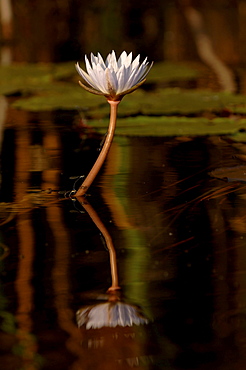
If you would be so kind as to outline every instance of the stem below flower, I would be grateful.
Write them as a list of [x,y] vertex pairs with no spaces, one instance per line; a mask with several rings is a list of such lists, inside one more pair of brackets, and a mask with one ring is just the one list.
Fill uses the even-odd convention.
[[118,105],[121,101],[115,101],[107,100],[110,105],[110,119],[107,136],[103,146],[99,155],[94,165],[84,181],[78,190],[75,195],[77,197],[83,196],[85,194],[97,175],[101,168],[106,158],[113,140],[116,124]]

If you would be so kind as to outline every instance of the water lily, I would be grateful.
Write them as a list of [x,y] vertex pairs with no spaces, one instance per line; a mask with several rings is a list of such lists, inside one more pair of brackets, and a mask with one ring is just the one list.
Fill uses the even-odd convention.
[[83,196],[87,191],[97,175],[103,164],[109,151],[113,139],[116,125],[118,105],[123,97],[123,96],[132,92],[144,83],[146,77],[153,63],[149,64],[146,57],[142,63],[140,63],[140,54],[132,61],[132,53],[127,54],[124,50],[117,61],[115,52],[113,51],[107,55],[105,62],[99,52],[96,56],[91,53],[91,63],[85,55],[86,73],[79,65],[79,63],[76,64],[76,68],[84,82],[79,81],[80,85],[86,90],[97,95],[104,95],[107,99],[110,106],[110,120],[107,135],[101,151],[94,165],[75,195],[77,197]]
[[117,101],[122,99],[124,95],[128,94],[137,89],[140,85],[144,83],[146,75],[147,75],[153,63],[149,64],[146,57],[142,63],[140,63],[140,54],[132,61],[132,52],[127,55],[126,51],[123,51],[117,61],[115,52],[113,50],[106,58],[105,63],[99,52],[96,57],[92,52],[91,55],[91,63],[85,55],[86,73],[79,65],[79,63],[76,64],[77,71],[86,83],[86,85],[80,81],[80,85],[85,89],[92,93],[105,96],[109,100]]
[[147,324],[148,320],[143,316],[137,307],[127,304],[123,302],[118,301],[116,302],[110,302],[102,303],[92,306],[88,306],[77,311],[76,317],[77,319],[77,323],[79,327],[85,325],[86,329],[98,329],[104,327],[113,327],[120,326],[122,327]]

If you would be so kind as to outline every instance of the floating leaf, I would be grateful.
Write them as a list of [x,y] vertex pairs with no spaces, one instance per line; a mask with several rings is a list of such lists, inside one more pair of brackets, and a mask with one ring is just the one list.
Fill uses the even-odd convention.
[[[30,92],[36,91],[41,86],[56,80],[78,76],[76,80],[80,79],[75,70],[75,62],[65,62],[67,63],[50,64],[52,63],[37,64],[17,63],[7,66],[0,66],[0,94],[8,95],[17,93]],[[167,62],[155,63],[152,73],[149,79],[147,81],[151,83],[196,78],[199,73],[195,70],[181,64]]]
[[103,103],[108,106],[105,98],[103,97],[90,94],[77,85],[78,84],[62,83],[56,82],[51,85],[45,86],[39,89],[35,96],[32,96],[28,98],[24,98],[16,100],[12,105],[14,108],[32,111],[40,111],[61,110],[87,110],[92,107],[99,106]]
[[[246,126],[246,119],[237,120],[237,121],[227,118],[216,118],[212,120],[201,117],[169,117],[163,116],[159,117],[137,116],[138,117],[119,118],[117,121],[116,135],[131,136],[184,136],[188,135],[193,136],[218,135],[222,135],[236,133],[243,127]],[[95,128],[100,133],[106,133],[108,125],[108,120],[104,119],[105,120],[89,120],[87,124]]]
[[245,95],[236,95],[228,93],[197,90],[184,90],[176,88],[174,89],[160,89],[152,93],[146,93],[141,97],[138,98],[137,92],[133,99],[138,99],[141,113],[147,115],[197,115],[203,112],[210,112],[219,113],[225,110],[232,110],[235,105],[245,102]]
[[229,181],[230,182],[235,181],[246,182],[246,166],[242,165],[241,165],[233,167],[216,169],[208,174],[212,177],[213,177]]
[[77,73],[75,67],[75,63],[77,62],[66,62],[62,63],[52,64],[52,72],[53,78],[58,80],[63,79],[69,78],[75,76],[73,77],[77,77]]
[[0,68],[0,94],[4,94],[6,95],[16,93],[22,91],[28,91],[28,90],[41,85],[46,84],[51,81],[51,71],[50,66],[46,65],[26,64],[17,64],[19,65],[4,66]]
[[200,73],[197,69],[193,68],[190,67],[185,64],[181,63],[167,62],[157,62],[159,63],[154,63],[154,64],[148,76],[147,83],[165,83],[173,81],[177,81],[188,80],[196,79],[199,75]]
[[54,64],[23,64],[25,63],[14,64],[7,66],[0,66],[0,94],[7,95],[18,93],[34,92],[58,79],[71,77],[71,76],[76,74],[73,61],[68,63]]
[[[220,92],[185,90],[176,88],[174,89],[161,89],[151,92],[146,92],[140,89],[123,99],[119,108],[119,116],[123,117],[127,116],[140,114],[145,115],[198,115],[204,112],[212,112],[218,114],[226,109],[233,111],[237,105],[242,105],[245,101],[246,96]],[[85,109],[88,100],[91,102],[90,107],[94,107],[88,112],[88,116],[98,118],[108,117],[109,111],[109,107],[104,97],[96,96],[86,92],[76,84],[64,83],[58,84],[57,82],[43,87],[43,91],[40,87],[39,95],[19,100],[12,105],[17,108],[33,111],[52,110],[62,109],[71,110],[78,106],[82,109]]]
[[245,143],[246,141],[246,135],[245,128],[242,129],[242,130],[238,132],[233,135],[228,135],[230,136],[226,137],[232,141],[236,142]]

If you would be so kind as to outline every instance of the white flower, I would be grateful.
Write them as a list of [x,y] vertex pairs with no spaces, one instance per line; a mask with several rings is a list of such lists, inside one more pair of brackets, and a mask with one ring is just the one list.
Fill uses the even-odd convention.
[[78,62],[76,66],[77,71],[86,83],[86,85],[80,81],[80,85],[88,91],[100,95],[104,95],[107,99],[116,101],[121,100],[123,96],[137,89],[145,80],[145,78],[153,64],[153,61],[150,65],[146,57],[142,63],[140,63],[140,54],[132,61],[132,53],[127,54],[124,50],[117,60],[114,50],[107,57],[105,63],[99,52],[96,56],[91,53],[91,63],[85,55],[85,62],[87,73],[82,69],[80,67]]
[[144,317],[142,315],[137,307],[118,301],[119,302],[108,302],[86,307],[78,310],[76,315],[77,321],[79,327],[86,325],[86,329],[98,329],[104,327],[112,327],[121,326],[123,327],[137,325],[147,324],[148,320]]

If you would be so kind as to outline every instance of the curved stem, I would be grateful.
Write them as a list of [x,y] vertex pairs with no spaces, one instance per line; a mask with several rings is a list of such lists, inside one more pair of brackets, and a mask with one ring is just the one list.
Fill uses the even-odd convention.
[[77,197],[82,196],[85,194],[97,175],[101,168],[106,158],[113,140],[116,125],[117,113],[118,105],[121,101],[113,101],[107,100],[110,105],[110,119],[107,136],[101,151],[96,161],[91,170],[82,184],[78,190],[75,195]]
[[111,287],[108,290],[108,292],[114,292],[120,289],[118,281],[117,259],[115,250],[112,239],[108,231],[100,219],[97,213],[84,197],[80,197],[78,200],[83,207],[89,215],[94,223],[98,228],[102,234],[106,242],[107,247],[109,252],[110,260],[111,275],[112,283]]

